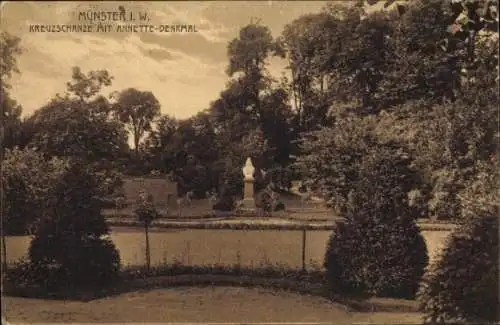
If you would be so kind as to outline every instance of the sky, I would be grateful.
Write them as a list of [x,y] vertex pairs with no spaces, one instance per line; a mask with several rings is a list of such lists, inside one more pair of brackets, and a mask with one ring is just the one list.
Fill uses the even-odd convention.
[[[151,91],[160,102],[162,113],[181,118],[189,117],[209,107],[211,101],[215,100],[224,88],[228,80],[225,70],[228,61],[226,54],[228,42],[237,37],[240,29],[256,18],[271,29],[274,36],[279,36],[285,25],[304,14],[318,12],[327,3],[323,1],[253,1],[167,2],[14,2],[1,3],[1,29],[21,38],[23,53],[18,59],[19,74],[12,78],[12,96],[23,106],[23,115],[27,116],[45,104],[58,93],[64,93],[66,83],[70,80],[72,67],[78,66],[84,71],[107,69],[114,78],[112,86],[105,90],[104,94],[133,87],[143,91]],[[79,19],[79,12],[100,11],[117,11],[121,4],[129,15],[131,11],[138,21],[138,14],[147,12],[150,25],[185,24],[195,25],[198,32],[168,33],[158,31],[138,33],[116,31],[116,25],[108,32],[29,32],[29,26],[36,24],[92,24]],[[272,74],[279,77],[284,70],[286,62],[276,59],[271,62],[268,68]]]

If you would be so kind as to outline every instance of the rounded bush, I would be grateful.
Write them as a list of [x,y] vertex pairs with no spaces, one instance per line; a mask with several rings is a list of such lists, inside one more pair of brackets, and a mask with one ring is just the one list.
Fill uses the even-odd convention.
[[411,212],[406,195],[413,181],[414,175],[407,158],[396,149],[389,147],[380,147],[364,159],[360,167],[360,178],[349,195],[344,222],[339,224],[329,240],[325,260],[330,290],[335,293],[364,296],[382,296],[398,298],[414,298],[428,262],[427,247]]
[[29,248],[29,259],[36,271],[45,276],[36,278],[39,286],[57,290],[62,289],[72,290],[77,288],[86,289],[99,289],[106,285],[111,284],[113,279],[117,278],[120,267],[120,261],[119,254],[111,240],[102,238],[109,234],[109,229],[100,210],[100,202],[97,197],[99,193],[99,185],[93,172],[85,166],[76,162],[67,168],[62,176],[47,195],[47,208],[43,213]]
[[34,279],[37,284],[52,289],[59,288],[62,286],[73,288],[83,288],[87,287],[98,288],[109,284],[118,278],[120,267],[120,259],[119,254],[113,243],[109,239],[93,238],[89,238],[81,239],[68,237],[60,238],[35,237],[32,242],[29,251],[31,263],[31,268],[35,269],[37,274],[44,274],[44,276],[38,276]]
[[420,281],[428,261],[427,251],[425,242],[416,225],[409,225],[374,224],[364,223],[360,224],[340,223],[328,242],[325,262],[330,290],[335,293],[364,296],[382,296],[398,298],[413,298],[418,290]]
[[499,298],[498,290],[499,286],[498,267],[499,244],[498,239],[499,224],[498,209],[496,214],[473,218],[454,233],[449,239],[448,244],[437,263],[433,266],[424,279],[422,287],[419,293],[420,307],[425,316],[425,323],[431,324],[442,323],[498,323],[500,319],[498,306]]
[[282,201],[278,201],[275,206],[274,210],[277,211],[283,211],[285,210],[285,206],[283,202]]
[[233,211],[235,207],[235,203],[233,198],[231,196],[227,195],[220,198],[213,206],[213,210],[218,211]]

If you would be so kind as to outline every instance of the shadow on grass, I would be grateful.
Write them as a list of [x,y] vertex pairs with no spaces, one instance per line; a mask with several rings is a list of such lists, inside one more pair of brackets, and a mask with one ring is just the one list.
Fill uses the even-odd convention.
[[128,267],[123,269],[118,280],[105,288],[96,288],[74,289],[64,288],[50,292],[41,288],[33,287],[20,287],[10,283],[3,283],[3,294],[9,296],[43,299],[80,301],[87,302],[98,299],[108,298],[135,291],[143,292],[157,289],[187,286],[205,287],[214,286],[232,286],[253,288],[257,287],[290,292],[306,295],[318,296],[343,305],[352,311],[359,312],[418,312],[416,301],[409,300],[382,298],[354,298],[331,294],[327,288],[325,274],[322,270],[305,271],[286,268],[278,266],[266,266],[254,268],[244,268],[237,266],[214,265],[208,266],[188,266],[175,263],[153,268],[148,271],[139,267]]

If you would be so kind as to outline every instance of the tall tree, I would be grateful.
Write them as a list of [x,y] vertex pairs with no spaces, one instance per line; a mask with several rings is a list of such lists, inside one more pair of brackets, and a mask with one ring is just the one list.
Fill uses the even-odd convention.
[[82,101],[87,101],[100,93],[103,87],[106,87],[111,85],[113,78],[108,71],[104,70],[97,70],[89,71],[87,74],[83,73],[79,67],[73,67],[72,72],[72,77],[71,81],[67,82],[67,92],[73,95],[78,98]]
[[4,148],[11,148],[17,144],[17,137],[19,136],[21,121],[20,119],[22,108],[15,100],[11,98],[9,91],[11,87],[10,80],[14,73],[19,73],[17,62],[17,57],[23,52],[20,44],[21,39],[5,32],[1,32],[0,37],[0,106],[1,129],[0,139],[2,154]]
[[111,78],[107,71],[91,71],[86,75],[81,72],[79,68],[75,67],[65,95],[58,95],[46,105],[34,113],[29,119],[33,134],[31,146],[37,148],[49,156],[68,156],[77,157],[91,163],[101,163],[115,165],[122,159],[127,146],[125,132],[120,123],[112,116],[109,101],[99,93],[104,86],[109,85]]
[[271,56],[283,56],[284,53],[280,43],[274,40],[268,27],[255,23],[251,23],[240,30],[239,37],[231,41],[228,46],[228,53],[229,63],[226,72],[231,77],[239,74],[235,83],[235,90],[239,90],[243,96],[241,109],[252,118],[260,122],[264,117],[264,113],[262,105],[262,96],[269,87],[272,81],[266,70],[267,59]]
[[327,109],[325,103],[326,81],[327,74],[322,65],[322,57],[329,49],[333,44],[337,43],[332,32],[339,29],[339,20],[324,12],[316,14],[308,14],[300,17],[285,26],[281,39],[286,49],[288,61],[288,68],[291,73],[291,90],[298,127],[302,130],[314,128],[325,124]]
[[[226,161],[220,163],[227,166],[239,166],[244,162],[243,141],[253,134],[261,133],[265,141],[278,146],[274,149],[275,153],[270,152],[273,148],[268,148],[257,157],[251,157],[256,161],[269,165],[275,163],[272,156],[276,156],[276,152],[283,148],[286,154],[280,154],[281,157],[288,155],[286,141],[277,136],[278,132],[289,133],[288,112],[290,108],[287,103],[288,99],[286,91],[271,78],[266,68],[269,58],[275,56],[283,57],[284,53],[281,42],[273,38],[268,27],[264,26],[257,22],[252,22],[240,30],[239,37],[232,40],[228,46],[228,54],[229,62],[226,72],[232,78],[225,90],[221,92],[220,98],[211,104],[210,113],[214,121],[214,130]],[[278,161],[287,160],[279,157]],[[262,159],[265,155],[267,159]]]
[[9,81],[13,73],[19,73],[17,62],[17,57],[22,53],[22,49],[20,45],[21,39],[6,32],[1,32],[0,37],[0,73],[0,77],[2,82],[1,86],[6,88],[10,88]]
[[146,152],[146,156],[152,170],[156,170],[162,173],[168,173],[174,170],[174,162],[175,152],[172,148],[172,144],[175,139],[175,137],[179,124],[178,120],[168,115],[163,115],[159,117],[152,130],[144,141],[144,147]]
[[[0,164],[3,164],[4,154],[5,148],[12,148],[15,144],[16,134],[18,133],[20,122],[21,107],[15,101],[10,98],[8,91],[10,87],[10,79],[13,73],[19,72],[17,65],[17,58],[22,52],[20,44],[20,39],[5,32],[1,32],[0,37],[0,114]],[[3,266],[5,269],[7,265],[6,254],[6,245],[3,220],[4,208],[3,190],[0,194],[0,212],[2,215],[2,254]]]
[[120,121],[125,124],[127,128],[132,135],[136,157],[138,157],[140,148],[139,145],[145,133],[151,130],[152,123],[160,114],[160,104],[152,92],[146,91],[142,91],[132,88],[128,88],[117,95],[117,101],[114,105],[114,109]]

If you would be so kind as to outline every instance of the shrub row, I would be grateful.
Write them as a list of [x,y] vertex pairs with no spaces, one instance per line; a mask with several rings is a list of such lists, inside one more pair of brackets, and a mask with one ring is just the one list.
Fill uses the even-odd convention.
[[[297,223],[283,224],[261,224],[242,221],[237,223],[211,222],[197,222],[193,221],[191,222],[173,221],[163,222],[160,220],[152,222],[153,227],[169,229],[205,229],[222,230],[222,229],[233,230],[309,230],[328,231],[336,229],[335,225],[330,223],[326,224]],[[131,219],[109,218],[107,223],[111,226],[118,227],[140,227],[143,225],[135,220]],[[417,224],[421,231],[452,231],[455,226],[447,225],[430,225],[423,223]],[[288,219],[292,221],[297,219]],[[238,220],[234,218],[233,220]]]
[[[36,298],[71,299],[89,300],[108,295],[143,288],[162,281],[163,285],[187,285],[214,284],[225,285],[229,284],[238,285],[259,285],[299,291],[314,289],[316,293],[323,292],[324,272],[319,270],[303,271],[278,265],[265,265],[255,268],[242,267],[238,265],[226,265],[188,266],[177,263],[150,268],[149,271],[142,267],[126,267],[121,270],[119,276],[104,285],[85,287],[61,286],[61,279],[56,278],[60,272],[40,272],[40,267],[28,261],[20,261],[6,271],[4,282],[4,293],[8,295]],[[40,285],[41,281],[48,285]],[[186,278],[181,276],[192,276]],[[195,276],[205,276],[200,278]]]
[[320,270],[309,270],[305,271],[297,269],[293,269],[282,265],[269,265],[263,264],[257,267],[245,267],[238,265],[226,265],[216,264],[200,266],[183,265],[177,262],[176,263],[153,267],[149,271],[141,267],[128,267],[123,269],[122,274],[125,279],[132,279],[153,277],[166,276],[173,276],[189,274],[194,274],[201,275],[205,274],[218,275],[245,276],[259,278],[285,278],[289,280],[300,281],[315,283],[324,283],[325,279],[325,272]]
[[[228,223],[192,222],[171,222],[165,223],[157,222],[153,222],[152,227],[168,229],[192,229],[235,230],[284,230],[282,231],[291,230],[326,230],[324,231],[335,229],[331,224],[318,225],[312,224],[261,224],[248,222]],[[143,225],[133,220],[114,220],[107,223],[111,226],[118,227],[139,227]]]
[[[175,263],[173,264],[154,267],[148,271],[141,267],[126,267],[121,272],[120,282],[116,282],[111,286],[103,287],[99,290],[83,292],[79,291],[72,291],[70,296],[67,292],[57,292],[47,293],[35,287],[20,287],[10,280],[6,282],[4,293],[13,296],[33,297],[57,299],[73,299],[87,301],[113,295],[124,293],[135,290],[148,290],[158,288],[181,286],[194,286],[213,285],[247,287],[259,287],[289,291],[304,294],[321,296],[343,304],[350,308],[358,311],[403,312],[417,312],[415,302],[408,301],[384,299],[356,300],[331,295],[325,289],[325,272],[318,270],[309,270],[305,272],[301,270],[293,269],[278,265],[265,265],[255,268],[241,267],[237,265],[230,266],[226,265],[190,266]],[[13,268],[10,272],[19,272],[19,263],[17,268]]]

